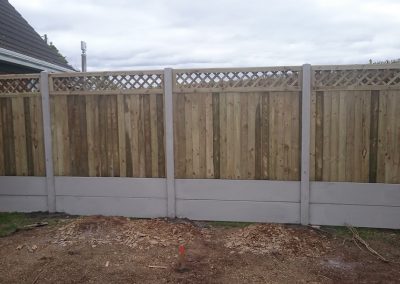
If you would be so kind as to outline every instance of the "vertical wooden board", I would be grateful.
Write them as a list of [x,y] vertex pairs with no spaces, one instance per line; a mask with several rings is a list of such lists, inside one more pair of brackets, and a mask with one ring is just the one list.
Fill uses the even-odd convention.
[[139,95],[140,104],[139,111],[139,144],[138,142],[139,148],[138,146],[139,153],[140,177],[146,177],[149,171],[148,160],[150,152],[150,147],[152,147],[145,144],[149,137],[146,137],[146,133],[148,135],[146,131],[146,110],[145,95]]
[[57,97],[55,96],[50,96],[49,101],[50,99],[50,116],[51,138],[52,145],[53,165],[53,171],[54,175],[61,175],[61,171],[59,166],[58,147],[62,147],[61,143],[58,143],[57,130],[58,129],[63,129],[59,126],[58,125],[58,121],[56,120],[57,106],[56,101],[57,103]]
[[261,154],[260,152],[261,158],[261,179],[269,179],[269,122],[269,92],[260,93],[261,101],[260,111],[261,119],[261,126],[260,124],[261,130]]
[[165,146],[164,115],[163,94],[157,94],[156,98],[157,118],[157,128],[158,160],[158,173],[157,177],[164,177],[166,176],[165,165],[166,164],[165,157]]
[[151,128],[150,105],[150,96],[148,95],[141,95],[143,98],[143,110],[144,132],[144,140],[145,162],[145,177],[152,177],[152,146],[151,141],[152,137]]
[[57,128],[57,132],[60,140],[61,148],[57,149],[58,154],[60,159],[59,160],[60,165],[61,169],[60,175],[68,176],[72,175],[71,165],[71,161],[72,149],[70,145],[70,127],[73,128],[69,124],[69,117],[67,96],[57,96],[57,101],[56,99],[55,104],[59,103],[60,104],[57,108],[56,116],[56,120],[58,121],[57,125],[61,126],[61,133]]
[[43,124],[41,102],[41,96],[31,98],[30,102],[30,106],[31,121],[30,121],[32,133],[32,156],[34,163],[34,176],[45,176],[44,145],[43,128]]
[[378,136],[379,114],[379,96],[380,98],[379,90],[375,90],[371,91],[370,104],[370,122],[369,127],[370,131],[369,140],[370,138],[369,145],[370,145],[369,150],[369,176],[368,181],[371,183],[377,183],[377,176],[378,142]]
[[214,147],[214,126],[213,124],[214,120],[213,113],[214,115],[213,102],[213,94],[208,92],[205,96],[205,134],[204,132],[205,138],[205,152],[206,156],[205,159],[206,163],[205,167],[206,169],[206,173],[205,178],[215,178],[214,169],[214,155],[213,151]]
[[346,137],[346,168],[345,166],[346,174],[346,181],[354,181],[354,177],[355,159],[354,161],[355,153],[355,149],[354,145],[355,139],[354,135],[355,129],[355,113],[354,115],[355,107],[355,96],[347,91],[346,92],[346,107],[347,117],[346,126],[347,130]]
[[79,146],[81,147],[81,153],[80,157],[81,171],[80,175],[85,177],[89,176],[88,155],[87,129],[87,125],[86,120],[87,122],[86,111],[86,103],[85,96],[79,96],[79,102],[78,100],[79,106],[79,110],[80,128],[80,132],[81,142]]
[[227,100],[226,102],[227,94],[225,93],[220,93],[219,98],[219,108],[220,122],[219,120],[220,126],[219,128],[220,132],[220,139],[219,143],[220,155],[220,179],[224,179],[228,178],[227,171]]
[[15,151],[16,171],[16,175],[21,176],[26,176],[28,173],[26,144],[26,134],[25,125],[24,108],[24,104],[23,97],[16,97],[12,99],[12,111],[14,135],[15,145]]
[[73,99],[74,119],[73,124],[73,128],[75,135],[74,153],[75,161],[75,165],[76,169],[75,174],[77,176],[83,176],[83,154],[82,147],[83,141],[82,137],[81,116],[81,111],[80,96],[74,94]]
[[339,130],[338,153],[338,181],[346,181],[346,152],[347,144],[346,146],[347,126],[347,116],[348,114],[346,110],[346,94],[344,91],[340,91],[339,98],[339,126],[340,132]]
[[361,107],[362,111],[361,118],[361,141],[362,149],[361,154],[362,158],[361,165],[361,173],[360,182],[365,182],[366,184],[369,180],[369,161],[370,153],[369,155],[370,147],[370,139],[369,141],[370,133],[370,129],[371,121],[370,123],[371,107],[371,97],[369,91],[364,91],[362,96],[361,103],[362,103]]
[[103,125],[99,125],[99,96],[86,96],[86,111],[87,129],[88,151],[88,157],[89,175],[95,177],[101,176],[101,148],[100,141],[101,143],[100,134],[101,128],[103,128]]
[[134,161],[134,156],[136,159],[136,154],[134,154],[133,147],[133,128],[132,119],[134,115],[131,102],[136,95],[125,95],[123,101],[123,108],[124,130],[125,147],[126,151],[125,153],[126,157],[126,176],[128,177],[139,176],[134,174],[134,170],[137,166]]
[[114,163],[114,144],[113,146],[115,132],[114,131],[114,126],[113,122],[114,122],[113,100],[113,95],[107,95],[107,106],[106,104],[107,110],[107,158],[108,176],[113,178],[114,174],[114,169],[116,165]]
[[323,144],[322,149],[323,147],[322,168],[323,166],[322,179],[324,181],[330,181],[331,165],[331,146],[330,148],[331,140],[331,109],[333,92],[324,92],[323,96],[323,117],[322,115],[323,123]]
[[178,105],[179,107],[178,98],[178,93],[172,93],[173,107],[173,136],[174,156],[174,170],[175,178],[180,178],[181,174],[180,170],[179,151],[179,142],[180,144],[179,137],[180,130],[179,125],[179,114]]
[[193,178],[198,178],[200,177],[199,173],[200,169],[200,156],[199,158],[200,153],[199,136],[200,136],[199,129],[199,94],[193,94],[192,97],[192,111],[191,109],[192,117],[192,132],[191,130],[192,136],[192,150],[193,172]]
[[291,137],[290,146],[290,163],[291,173],[290,180],[300,181],[300,167],[301,163],[300,154],[301,156],[300,137],[301,130],[300,123],[300,92],[292,92],[290,97],[291,103],[290,102],[291,111],[290,109],[291,115],[291,126],[290,133]]
[[174,95],[175,101],[174,108],[175,106],[174,117],[175,123],[174,132],[176,133],[176,137],[174,142],[175,148],[174,154],[176,155],[175,164],[175,174],[176,178],[186,178],[186,138],[185,125],[186,121],[185,116],[185,95],[176,93]]
[[[311,105],[310,112],[311,110],[310,119],[310,171],[310,181],[315,181],[316,179],[316,155],[315,151],[316,137],[316,93],[314,90],[311,94]],[[301,112],[300,110],[299,116],[301,117]],[[299,100],[301,103],[301,96]],[[301,118],[298,120],[301,121]],[[300,127],[301,129],[301,125],[300,123]]]
[[292,92],[285,92],[281,94],[283,101],[283,107],[282,111],[283,115],[283,167],[283,173],[282,180],[291,180],[292,171],[291,164],[290,159],[291,161],[291,135],[292,129],[291,125],[292,119],[292,115],[291,111],[292,109],[291,105],[292,103],[291,98]]
[[99,119],[100,145],[100,176],[104,177],[108,176],[108,172],[107,151],[107,97],[105,96],[99,96],[98,99],[98,107]]
[[158,126],[157,121],[157,109],[156,94],[149,94],[150,106],[150,117],[151,139],[151,176],[154,177],[158,177],[158,151],[159,147],[158,143],[157,126]]
[[96,97],[92,96],[86,96],[86,122],[87,136],[88,162],[89,176],[91,177],[95,177],[96,175],[95,157],[99,154],[95,152],[95,131],[97,131],[97,129],[95,129],[94,122],[95,120],[94,115],[94,109],[95,109],[94,105]]
[[233,99],[233,109],[234,121],[233,119],[234,124],[233,133],[234,137],[233,142],[233,150],[232,155],[234,158],[234,166],[232,178],[235,179],[240,179],[241,177],[241,122],[241,110],[240,97],[240,93],[236,93],[232,95]]
[[112,128],[112,151],[113,171],[113,176],[116,177],[120,177],[120,167],[119,146],[119,135],[118,116],[117,96],[113,95],[114,96],[110,96],[111,102],[110,107],[111,105],[111,116],[112,122],[111,120]]
[[235,147],[234,149],[235,141],[235,135],[234,128],[235,130],[234,108],[234,94],[232,93],[227,93],[226,99],[227,113],[227,144],[226,142],[227,148],[227,178],[229,179],[233,179],[235,175]]
[[213,122],[212,120],[213,130],[213,165],[213,177],[217,179],[221,178],[220,169],[220,160],[221,162],[220,153],[220,144],[221,140],[220,133],[221,132],[220,127],[220,94],[218,93],[213,93],[212,96],[212,116]]
[[[247,93],[246,95],[248,102],[248,107],[247,116],[248,126],[247,145],[248,149],[247,150],[248,155],[247,168],[248,168],[247,173],[247,179],[255,179],[255,144],[256,122],[256,109],[257,99],[256,94],[252,93]],[[269,109],[268,112],[263,114],[269,116]]]
[[[275,158],[276,164],[275,163],[276,169],[276,180],[285,180],[285,170],[284,172],[285,164],[285,147],[284,134],[286,130],[285,127],[285,103],[284,105],[285,99],[285,94],[277,91],[276,96],[276,106],[275,127],[276,131],[275,131],[277,139]],[[271,95],[273,94],[271,91]]]
[[118,95],[117,98],[117,116],[118,122],[117,120],[118,128],[118,141],[119,163],[119,169],[120,171],[119,176],[122,177],[126,177],[126,149],[125,128],[124,108],[125,102],[125,95]]
[[208,95],[208,93],[200,93],[202,94],[198,94],[198,99],[199,121],[199,174],[198,176],[201,178],[207,178],[207,172],[206,141],[207,143],[206,134],[206,99]]
[[240,124],[241,122],[240,129],[240,139],[241,143],[240,148],[238,155],[240,155],[240,179],[248,179],[248,172],[249,168],[248,163],[249,154],[248,147],[248,131],[249,127],[248,116],[248,93],[241,93],[240,96]]
[[151,177],[152,175],[151,163],[152,159],[151,135],[150,122],[150,99],[148,95],[141,95],[141,99],[143,103],[142,112],[143,128],[144,142],[141,146],[143,147],[145,155],[144,159],[145,167],[145,177]]
[[4,98],[4,101],[2,105],[2,116],[4,128],[3,127],[4,147],[5,171],[5,175],[9,176],[13,176],[17,175],[16,169],[15,144],[14,133],[12,103],[12,98]]
[[70,168],[71,170],[70,175],[72,176],[76,176],[77,174],[77,170],[76,151],[76,147],[75,147],[77,142],[76,140],[77,136],[76,132],[77,132],[76,122],[77,120],[75,108],[74,103],[75,96],[68,96],[66,97],[67,101],[68,121],[68,131],[69,141],[70,155],[71,153],[70,160]]
[[387,91],[381,91],[379,97],[379,113],[378,132],[379,136],[378,137],[378,143],[377,166],[377,183],[385,183],[385,174],[387,149],[387,145],[389,141],[387,140],[386,129],[388,122],[388,112],[387,95]]
[[0,176],[5,176],[5,164],[4,145],[4,137],[5,139],[4,133],[6,125],[4,124],[3,119],[3,114],[4,116],[3,109],[3,105],[5,101],[5,99],[4,98],[0,98]]
[[[277,102],[277,95],[280,93],[272,93],[272,91],[269,95],[269,138],[268,162],[269,174],[269,180],[277,180],[277,158],[278,134],[277,130],[279,126],[277,125],[279,122],[277,116],[278,111],[279,113]],[[257,144],[258,137],[257,136],[257,123],[256,125],[256,137],[255,135],[256,143],[256,173],[258,172],[257,169],[258,165],[257,161],[258,157]],[[257,173],[256,176],[257,179]],[[257,115],[257,110],[256,113]]]
[[57,132],[62,130],[62,127],[58,125],[59,123],[56,118],[56,115],[58,110],[57,97],[55,96],[50,96],[49,101],[50,99],[50,113],[51,121],[52,143],[52,149],[53,165],[53,169],[54,175],[59,176],[61,175],[61,172],[59,164],[59,154],[58,147],[62,147],[61,142],[62,144],[62,138],[58,137]]
[[331,129],[330,134],[330,176],[328,181],[338,181],[338,163],[339,159],[338,155],[339,147],[339,130],[340,132],[339,123],[339,112],[340,92],[330,92],[331,100],[331,106],[330,113],[331,111],[330,120]]
[[133,137],[134,141],[133,145],[134,161],[134,169],[137,168],[137,173],[136,177],[145,177],[145,150],[144,145],[145,141],[144,130],[144,125],[143,102],[143,96],[139,95],[135,95],[133,101],[131,101],[132,105],[132,109],[134,113],[132,124],[133,130]]
[[186,173],[185,177],[188,178],[193,178],[193,147],[192,128],[193,130],[192,121],[192,94],[185,94],[185,139],[186,137],[185,149],[186,163],[185,161],[186,166],[185,171],[186,169]]
[[26,150],[27,175],[30,176],[34,176],[34,170],[33,149],[32,129],[31,125],[32,115],[30,109],[30,102],[31,98],[27,97],[23,98],[24,110],[25,130],[26,136],[25,134],[26,142],[25,140]]
[[363,148],[361,143],[362,133],[362,91],[354,91],[353,94],[355,102],[354,103],[354,172],[354,176],[352,181],[357,182],[361,182],[362,168],[362,154]]
[[50,110],[51,120],[52,142],[53,169],[54,175],[63,176],[63,163],[61,163],[62,159],[61,155],[64,154],[62,150],[65,145],[62,135],[63,126],[59,121],[62,114],[60,111],[60,107],[67,109],[67,105],[61,105],[59,101],[60,101],[59,97],[54,96],[50,96]]
[[323,99],[324,101],[324,93],[320,91],[316,91],[316,118],[315,125],[316,123],[315,138],[315,181],[322,181],[323,175],[323,156],[324,148],[323,150],[324,130],[323,120],[324,116],[324,107],[323,109],[324,104]]
[[101,176],[101,144],[100,146],[101,140],[100,136],[101,138],[100,132],[103,125],[100,125],[99,114],[99,101],[100,96],[97,96],[93,98],[93,117],[94,123],[93,121],[94,129],[94,134],[93,138],[94,142],[94,151],[96,155],[95,154],[94,160],[95,174],[96,178]]
[[399,109],[398,102],[398,92],[391,90],[387,90],[387,101],[388,119],[386,128],[387,142],[387,149],[385,159],[385,183],[397,183],[399,179],[400,170],[399,165],[399,147],[398,145],[400,140],[398,140],[399,136],[398,132],[400,127],[398,119],[399,118],[398,113]]

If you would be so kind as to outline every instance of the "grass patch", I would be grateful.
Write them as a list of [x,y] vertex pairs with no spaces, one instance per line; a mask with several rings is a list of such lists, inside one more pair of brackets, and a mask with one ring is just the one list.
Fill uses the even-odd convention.
[[[367,228],[356,228],[361,238],[365,240],[378,240],[391,241],[394,239],[400,239],[400,230],[383,229]],[[352,234],[347,227],[331,226],[324,226],[322,229],[329,232],[338,237],[345,238],[352,238]]]
[[40,222],[46,222],[50,225],[56,224],[59,219],[46,213],[19,213],[13,212],[15,213],[0,213],[0,237],[4,237],[12,234],[18,230],[23,228],[24,226]]
[[249,222],[239,222],[221,221],[208,221],[207,224],[214,227],[232,228],[241,228],[246,227],[255,223]]

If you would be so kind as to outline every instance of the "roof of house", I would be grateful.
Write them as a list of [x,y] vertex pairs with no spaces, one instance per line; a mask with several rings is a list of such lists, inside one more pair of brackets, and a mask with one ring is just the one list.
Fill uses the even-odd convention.
[[75,70],[68,63],[55,49],[51,48],[18,12],[7,0],[0,0],[0,47],[10,51],[37,59],[43,61],[72,70]]

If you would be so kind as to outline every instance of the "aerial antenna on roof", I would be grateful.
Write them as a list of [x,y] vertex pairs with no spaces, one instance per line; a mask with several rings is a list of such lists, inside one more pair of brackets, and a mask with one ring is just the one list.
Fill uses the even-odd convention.
[[46,44],[48,44],[48,38],[47,34],[44,34],[42,37]]
[[81,56],[82,68],[82,72],[86,72],[87,70],[86,54],[86,50],[87,48],[86,43],[85,41],[81,41],[81,49],[82,53]]

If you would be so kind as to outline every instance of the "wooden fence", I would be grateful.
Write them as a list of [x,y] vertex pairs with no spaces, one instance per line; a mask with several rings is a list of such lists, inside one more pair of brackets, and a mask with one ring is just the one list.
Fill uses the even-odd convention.
[[[276,67],[269,68],[174,70],[173,104],[174,118],[175,178],[300,180],[301,67]],[[147,71],[143,72],[83,73],[62,73],[50,75],[50,92],[54,171],[57,176],[152,177],[165,177],[165,149],[163,91],[163,71]],[[357,67],[314,66],[313,71],[313,90],[311,98],[310,179],[317,181],[338,181],[400,183],[400,87],[399,70],[372,65]],[[0,78],[1,133],[0,138],[0,175],[45,176],[42,112],[38,75],[7,75]]]
[[[311,210],[311,219],[316,223],[334,224],[346,217],[336,215],[358,209],[356,216],[363,216],[370,205],[383,206],[388,217],[400,206],[398,199],[400,179],[400,65],[381,65],[312,66],[308,74],[302,66],[246,68],[188,69],[111,72],[64,73],[0,76],[0,176],[31,176],[47,178],[47,195],[55,188],[55,196],[60,195],[61,210],[80,204],[80,191],[85,192],[84,187],[93,188],[81,196],[99,198],[96,186],[106,197],[111,194],[99,181],[90,179],[89,186],[84,180],[67,177],[101,177],[126,179],[107,179],[110,184],[117,180],[117,203],[128,202],[122,197],[151,199],[151,206],[158,205],[157,217],[164,210],[160,200],[167,199],[168,217],[180,211],[182,216],[208,219],[212,216],[231,216],[227,212],[234,208],[254,214],[249,220],[259,220],[266,210],[276,214],[273,220],[288,222],[300,222],[297,211]],[[363,184],[370,190],[379,190],[371,185],[377,182],[388,197],[376,203],[370,200],[359,201],[355,198],[350,205],[338,195],[342,188],[349,188],[350,196],[359,196]],[[131,193],[129,181],[148,190],[139,194]],[[320,212],[329,206],[335,216],[332,220]],[[216,201],[231,205],[228,211],[220,212]],[[37,179],[37,195],[46,195],[41,189],[42,181]],[[199,215],[200,208],[210,208],[211,215]],[[215,190],[199,189],[203,181]],[[343,210],[334,204],[346,204],[350,211]],[[364,216],[354,222],[364,224]],[[304,122],[310,118],[310,129]],[[333,193],[320,195],[320,190]],[[399,225],[391,223],[384,226],[395,227]],[[102,207],[109,201],[101,199]],[[371,193],[375,200],[382,198]],[[95,207],[86,212],[97,212]],[[46,121],[50,128],[46,133]],[[170,181],[165,186],[163,180]],[[249,191],[242,192],[247,186]]]

